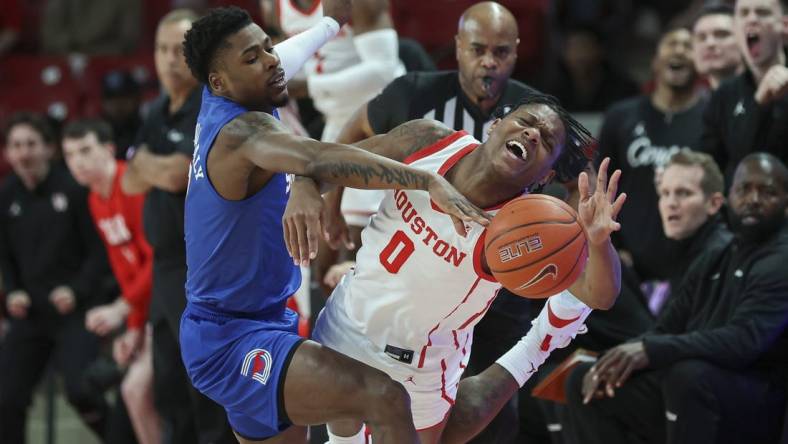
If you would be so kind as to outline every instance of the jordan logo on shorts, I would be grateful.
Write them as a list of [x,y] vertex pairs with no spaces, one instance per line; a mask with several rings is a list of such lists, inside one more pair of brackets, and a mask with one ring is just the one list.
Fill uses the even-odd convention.
[[265,385],[270,376],[272,360],[270,353],[263,349],[254,349],[246,354],[242,365],[241,374],[246,377],[250,377],[264,385]]

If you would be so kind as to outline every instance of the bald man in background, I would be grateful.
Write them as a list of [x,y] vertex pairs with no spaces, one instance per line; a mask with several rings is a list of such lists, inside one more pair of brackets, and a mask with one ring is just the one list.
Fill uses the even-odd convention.
[[[519,98],[532,89],[520,82],[510,79],[517,60],[517,47],[519,43],[517,21],[509,10],[495,2],[482,2],[469,7],[460,18],[455,43],[459,71],[411,72],[393,81],[376,97],[359,108],[346,124],[338,138],[339,143],[352,143],[379,134],[384,134],[406,121],[422,118],[435,119],[456,130],[464,130],[479,140],[486,140],[495,110],[500,106],[517,103]],[[527,331],[530,319],[528,301],[512,294],[503,289],[484,318],[475,328],[472,353],[465,375],[474,375],[489,367],[496,359],[512,347]],[[478,442],[507,443],[516,437],[518,424],[516,396],[478,438]],[[342,209],[350,229],[350,243],[359,247],[361,230],[379,207],[381,196],[365,200],[364,206],[350,204],[343,198]],[[338,275],[352,265],[347,261],[329,274]],[[349,189],[344,193],[356,192]]]

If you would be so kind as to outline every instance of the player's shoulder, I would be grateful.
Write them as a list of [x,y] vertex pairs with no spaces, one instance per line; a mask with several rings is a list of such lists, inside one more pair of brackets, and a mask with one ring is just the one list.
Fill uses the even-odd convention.
[[388,134],[404,146],[407,147],[404,158],[423,148],[434,144],[457,132],[441,122],[430,119],[416,119],[404,123],[391,130]]
[[232,149],[241,146],[252,138],[272,133],[285,132],[282,126],[278,120],[270,114],[264,112],[252,111],[247,111],[235,117],[223,126],[219,133],[217,140],[220,144]]

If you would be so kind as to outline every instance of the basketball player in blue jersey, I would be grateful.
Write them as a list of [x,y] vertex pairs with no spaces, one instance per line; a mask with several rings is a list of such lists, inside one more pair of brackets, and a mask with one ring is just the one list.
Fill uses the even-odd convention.
[[[193,75],[205,85],[195,133],[195,146],[185,206],[185,230],[188,272],[186,286],[188,304],[181,321],[182,357],[194,387],[225,407],[230,422],[240,442],[290,443],[304,441],[304,430],[291,424],[306,425],[353,418],[370,423],[375,443],[418,443],[405,390],[383,373],[296,335],[296,314],[284,308],[286,300],[300,285],[299,271],[284,246],[282,219],[290,190],[286,172],[351,187],[375,189],[418,189],[428,191],[433,201],[451,217],[458,232],[465,233],[465,223],[489,224],[489,216],[467,201],[442,177],[349,146],[321,143],[291,134],[275,119],[275,108],[288,100],[284,74],[269,37],[239,8],[216,9],[193,24],[184,41],[184,54]],[[369,143],[386,143],[386,135]]]

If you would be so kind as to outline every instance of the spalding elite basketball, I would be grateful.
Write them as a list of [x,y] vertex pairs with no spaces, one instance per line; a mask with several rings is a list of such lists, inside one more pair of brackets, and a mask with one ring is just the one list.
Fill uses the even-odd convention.
[[500,209],[488,227],[485,239],[485,257],[493,276],[505,287],[517,295],[529,298],[545,298],[559,293],[572,285],[585,268],[588,253],[585,233],[577,218],[576,212],[565,202],[547,195],[529,195],[512,200]]

